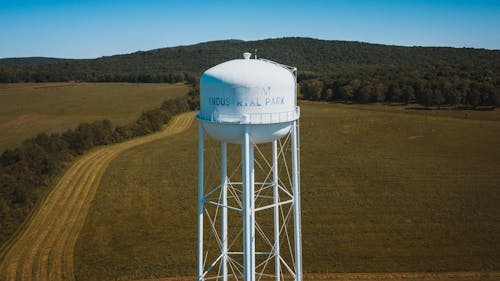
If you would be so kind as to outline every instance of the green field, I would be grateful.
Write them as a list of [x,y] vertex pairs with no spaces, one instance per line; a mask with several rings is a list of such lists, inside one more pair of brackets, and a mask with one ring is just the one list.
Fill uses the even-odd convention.
[[[329,104],[323,103],[302,103],[301,142],[302,206],[304,273],[367,272],[487,271],[500,269],[500,208],[500,111],[443,111],[407,110],[402,106]],[[113,161],[104,175],[84,227],[77,241],[75,252],[75,273],[77,280],[121,280],[194,274],[196,241],[196,157],[197,130],[194,124],[189,130],[177,136],[127,150]]]
[[0,84],[0,152],[7,148],[13,148],[28,137],[32,137],[41,132],[59,132],[76,127],[78,123],[105,119],[109,119],[115,124],[121,125],[132,122],[144,111],[160,106],[161,102],[168,98],[182,95],[188,92],[188,87],[184,85],[164,84],[97,83],[23,83],[19,84]]

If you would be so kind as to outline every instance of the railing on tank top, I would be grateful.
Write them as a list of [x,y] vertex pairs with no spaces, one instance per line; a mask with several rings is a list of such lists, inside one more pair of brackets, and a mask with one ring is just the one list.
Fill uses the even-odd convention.
[[296,106],[296,110],[281,112],[259,113],[254,113],[232,114],[222,113],[216,112],[212,113],[209,118],[199,118],[205,120],[217,123],[249,124],[269,124],[287,122],[295,120],[299,118],[300,114],[300,108]]

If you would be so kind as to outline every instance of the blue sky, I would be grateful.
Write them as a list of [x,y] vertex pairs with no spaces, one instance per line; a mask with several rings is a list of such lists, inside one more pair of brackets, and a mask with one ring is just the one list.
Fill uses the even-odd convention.
[[129,1],[125,0],[117,1],[35,1],[8,1],[0,0],[0,58],[11,57],[38,56],[73,58],[90,58],[179,45],[187,45],[201,42],[224,39],[252,40],[292,36],[299,36],[333,40],[347,40],[409,46],[444,46],[500,49],[500,1],[446,1],[442,0],[428,1],[392,1],[388,0],[372,1],[297,1],[293,0],[283,1],[202,1],[196,0],[174,1]]

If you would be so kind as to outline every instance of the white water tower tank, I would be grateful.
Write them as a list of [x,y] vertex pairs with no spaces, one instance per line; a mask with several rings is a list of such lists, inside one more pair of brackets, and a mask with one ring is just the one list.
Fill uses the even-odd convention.
[[[235,280],[252,281],[272,278],[276,281],[289,280],[302,281],[302,258],[300,208],[300,169],[298,120],[300,113],[296,101],[296,68],[261,59],[251,59],[251,53],[245,53],[244,58],[228,61],[213,67],[204,72],[200,80],[200,106],[198,136],[198,212],[197,281],[216,280],[226,281]],[[228,142],[241,146],[241,164],[233,166],[228,166]],[[220,142],[220,158],[214,153],[205,153],[205,132]],[[272,210],[273,231],[262,231],[255,217],[271,216]],[[211,175],[215,172],[210,167],[220,171],[220,182],[205,182],[205,167]],[[259,158],[269,165],[261,165],[255,159],[255,149],[265,151]],[[210,142],[207,148],[213,152],[217,142]],[[281,229],[290,229],[293,220],[293,235]],[[234,243],[238,237],[242,234],[242,244]],[[292,214],[293,209],[293,216],[282,217],[284,213]],[[272,259],[275,267],[267,266]],[[241,175],[234,174],[241,167]],[[259,143],[272,143],[260,147]],[[238,221],[241,216],[241,231]],[[237,223],[230,228],[229,223]],[[284,141],[278,140],[285,136]]]
[[215,66],[204,72],[200,80],[200,111],[198,118],[206,132],[211,136],[223,142],[241,144],[245,126],[249,126],[251,142],[256,143],[265,143],[274,141],[284,136],[290,131],[293,121],[299,118],[299,112],[296,102],[296,68],[290,67],[266,60],[250,58],[251,53],[245,53],[243,59],[237,59],[225,62]]

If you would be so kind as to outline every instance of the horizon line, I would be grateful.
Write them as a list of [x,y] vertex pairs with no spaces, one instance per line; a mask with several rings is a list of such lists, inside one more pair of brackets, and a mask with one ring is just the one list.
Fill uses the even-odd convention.
[[119,53],[108,55],[104,55],[96,57],[57,57],[38,55],[19,57],[0,57],[0,60],[7,59],[15,59],[38,58],[52,59],[75,60],[90,60],[108,57],[124,55],[128,55],[140,52],[146,52],[163,49],[194,46],[196,45],[214,42],[227,41],[256,42],[258,41],[273,40],[297,38],[302,39],[308,39],[324,41],[335,41],[342,42],[361,43],[375,45],[380,45],[392,47],[417,48],[442,48],[465,49],[481,50],[494,51],[500,51],[500,49],[492,49],[480,47],[461,46],[461,47],[456,46],[422,45],[407,45],[387,44],[374,42],[354,40],[330,39],[325,39],[312,37],[292,36],[285,36],[281,37],[271,37],[262,39],[252,40],[247,40],[234,38],[222,39],[218,39],[207,41],[193,43],[189,43],[163,47],[155,48],[144,50],[139,50],[131,51],[127,53]]

